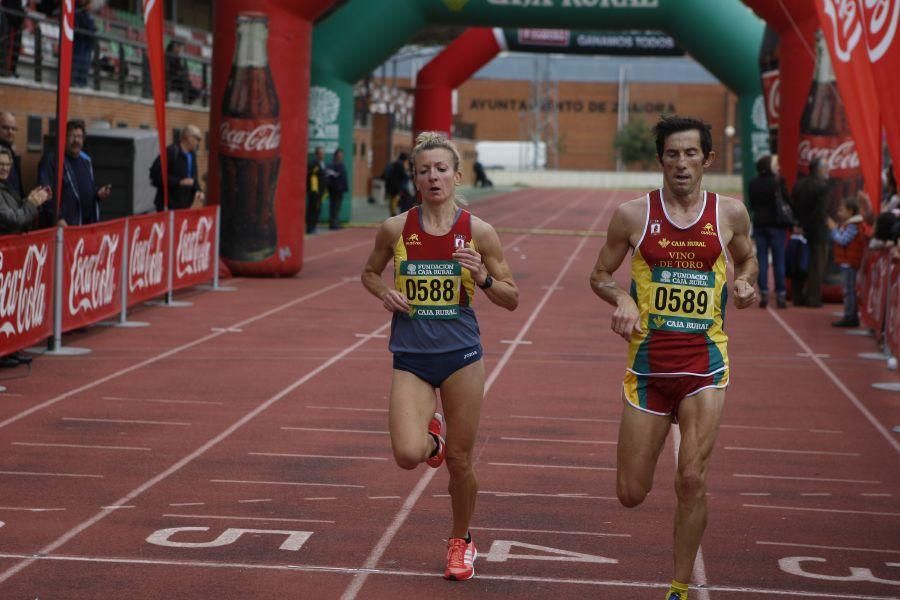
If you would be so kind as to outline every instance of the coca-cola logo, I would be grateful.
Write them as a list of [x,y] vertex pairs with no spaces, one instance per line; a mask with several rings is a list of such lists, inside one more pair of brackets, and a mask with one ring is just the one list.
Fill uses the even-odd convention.
[[64,0],[63,5],[63,31],[65,38],[71,42],[74,38],[74,0]]
[[203,273],[209,270],[212,256],[210,235],[213,224],[211,219],[207,217],[201,217],[196,224],[196,229],[190,232],[188,220],[183,222],[179,233],[175,264],[176,268],[176,273],[179,278],[189,275]]
[[868,54],[871,61],[875,62],[882,58],[892,44],[900,21],[900,0],[857,0],[860,11],[860,20],[865,30]]
[[141,229],[139,225],[135,228],[131,243],[128,274],[128,290],[132,292],[153,287],[162,283],[164,258],[163,242],[165,235],[165,225],[161,223],[153,223],[146,239],[141,239]]
[[221,146],[226,149],[242,153],[253,154],[271,153],[278,150],[280,143],[280,123],[268,121],[244,120],[226,120],[220,125],[219,136]]
[[5,257],[0,251],[0,333],[8,337],[23,333],[41,326],[47,313],[47,289],[44,279],[44,268],[47,262],[49,248],[48,244],[29,246],[21,267],[7,271],[5,267]]
[[842,62],[849,62],[854,51],[862,36],[862,27],[858,18],[856,0],[822,0],[824,11],[829,21],[833,42],[832,46],[835,56]]
[[765,72],[761,75],[765,100],[766,113],[770,128],[777,127],[780,114],[780,72],[776,70]]
[[69,313],[74,316],[81,312],[94,310],[112,303],[115,287],[115,259],[120,240],[119,234],[104,234],[97,252],[93,254],[85,254],[85,238],[79,239],[74,250],[70,271],[70,282],[68,298]]
[[806,167],[815,158],[821,159],[827,166],[829,171],[847,171],[859,169],[860,163],[859,158],[853,138],[849,138],[834,146],[816,145],[816,139],[802,139],[798,146],[799,164]]

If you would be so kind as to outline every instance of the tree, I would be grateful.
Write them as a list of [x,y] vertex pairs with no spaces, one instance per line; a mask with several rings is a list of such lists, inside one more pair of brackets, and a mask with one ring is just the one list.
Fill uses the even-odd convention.
[[626,124],[616,135],[614,141],[614,146],[620,154],[622,161],[626,164],[640,163],[642,168],[645,168],[654,161],[656,154],[655,138],[651,129],[642,119],[636,119]]

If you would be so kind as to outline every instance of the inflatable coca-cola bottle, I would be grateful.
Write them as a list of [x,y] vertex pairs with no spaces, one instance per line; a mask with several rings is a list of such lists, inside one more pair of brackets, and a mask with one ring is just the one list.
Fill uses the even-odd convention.
[[779,56],[780,38],[777,32],[770,26],[766,26],[760,50],[759,61],[763,94],[770,141],[770,150],[773,155],[778,153],[778,136],[780,97],[780,79]]
[[268,36],[268,17],[262,13],[245,12],[238,14],[236,28],[237,43],[234,60],[224,95],[219,140],[221,227],[221,256],[228,260],[244,262],[259,262],[273,255],[277,246],[276,216],[274,203],[280,164],[280,137],[279,102],[268,62],[267,48]]
[[837,89],[835,76],[824,37],[820,29],[816,35],[816,59],[814,76],[800,124],[800,141],[798,147],[798,167],[801,175],[808,174],[810,161],[814,158],[821,158],[828,167],[830,186],[828,201],[828,212],[833,216],[841,199],[853,194],[862,187],[860,164],[843,105]]

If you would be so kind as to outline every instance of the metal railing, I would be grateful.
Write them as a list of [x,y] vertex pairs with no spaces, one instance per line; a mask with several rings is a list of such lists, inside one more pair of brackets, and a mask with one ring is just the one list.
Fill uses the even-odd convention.
[[[91,39],[91,50],[87,65],[75,63],[83,57],[73,56],[73,88],[81,87],[75,79],[77,69],[86,69],[86,83],[89,88],[133,97],[152,98],[152,90],[146,43],[103,32],[91,32],[76,28],[76,35],[85,34]],[[18,46],[16,77],[42,83],[54,84],[57,78],[59,37],[58,19],[48,18],[39,13],[29,12],[24,15],[21,31],[21,42]],[[188,77],[178,81],[173,80],[171,73],[167,73],[167,88],[169,97],[180,91],[179,101],[197,100],[201,106],[208,106],[210,93],[211,61],[203,57],[181,55]],[[10,58],[7,53],[14,52],[15,43],[10,41],[10,37],[19,35],[7,25],[9,16],[18,17],[22,14],[0,7],[0,45],[5,49],[0,58],[0,77],[12,75],[4,71]],[[139,35],[137,28],[122,23],[126,32]],[[115,21],[96,17],[103,24],[118,25]],[[176,56],[166,53],[167,66]]]

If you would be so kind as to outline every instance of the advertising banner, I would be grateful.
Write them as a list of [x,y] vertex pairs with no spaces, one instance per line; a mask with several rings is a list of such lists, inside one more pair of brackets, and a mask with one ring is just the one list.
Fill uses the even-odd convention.
[[173,290],[195,285],[212,279],[215,271],[218,267],[214,259],[215,255],[214,250],[216,227],[216,206],[197,209],[187,209],[174,211],[174,253],[172,285]]
[[860,319],[865,327],[872,329],[880,340],[883,332],[889,275],[891,264],[888,250],[867,251],[858,275],[857,288]]
[[890,275],[887,296],[886,341],[891,353],[895,357],[900,356],[900,265],[892,263],[890,270]]
[[[161,174],[161,181],[168,182],[167,175],[166,129],[165,106],[167,94],[166,89],[165,58],[163,42],[164,17],[162,0],[144,0],[143,12],[147,45],[147,52],[152,84],[156,121],[159,139]],[[164,207],[168,207],[168,186],[163,184]]]
[[502,29],[506,50],[536,53],[545,52],[556,52],[568,54],[647,56],[684,56],[684,50],[679,47],[673,37],[662,32],[637,30],[609,31],[598,31],[555,29]]
[[86,326],[118,313],[121,307],[121,296],[120,291],[123,258],[122,251],[125,229],[125,220],[121,219],[93,225],[65,227],[63,241],[63,271],[62,332]]
[[128,259],[126,273],[127,307],[148,299],[165,294],[168,290],[168,265],[169,247],[167,214],[164,212],[128,218]]
[[29,234],[0,236],[0,355],[5,355],[34,344],[51,336],[53,327],[52,310],[53,303],[52,296],[55,237],[55,228]]

